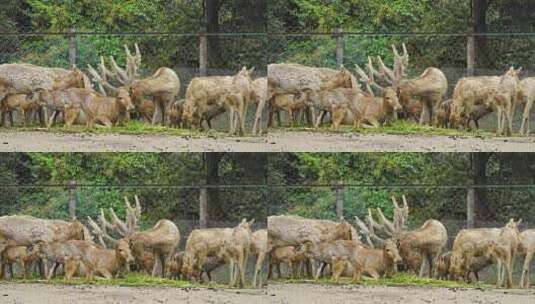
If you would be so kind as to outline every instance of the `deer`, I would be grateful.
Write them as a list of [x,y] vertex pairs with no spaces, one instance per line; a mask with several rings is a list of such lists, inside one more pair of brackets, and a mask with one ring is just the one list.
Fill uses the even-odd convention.
[[166,265],[175,252],[175,249],[180,241],[180,233],[174,222],[164,219],[160,220],[151,228],[143,231],[139,231],[138,223],[141,216],[141,204],[137,195],[135,195],[135,206],[133,207],[126,195],[124,199],[126,210],[126,217],[124,221],[120,219],[112,208],[108,209],[111,216],[111,223],[107,219],[103,209],[101,209],[97,222],[88,216],[88,222],[100,245],[107,249],[106,242],[116,243],[117,240],[110,235],[107,231],[113,231],[120,236],[128,241],[138,264],[147,252],[153,255],[155,260],[152,271],[152,276],[157,276],[160,266],[162,271],[160,276],[164,278],[167,270]]
[[522,121],[520,129],[520,134],[526,136],[530,135],[530,120],[531,110],[533,106],[535,99],[535,77],[528,77],[520,80],[517,90],[517,100],[519,104],[524,104],[524,109],[522,117]]
[[[297,277],[298,271],[303,263],[307,257],[304,248],[293,246],[285,246],[281,247],[277,247],[270,252],[269,259],[268,279],[272,279],[274,266],[278,273],[279,279],[283,278],[280,269],[280,264],[283,263],[287,264],[289,273],[292,278]],[[294,267],[297,266],[297,268]]]
[[255,120],[254,122],[252,131],[253,135],[260,134],[262,133],[262,126],[261,122],[262,114],[266,104],[267,94],[267,77],[262,77],[254,80],[251,85],[251,103],[256,104]]
[[5,270],[10,273],[11,279],[14,279],[13,265],[18,264],[22,267],[23,271],[23,278],[26,279],[29,273],[29,269],[32,264],[39,259],[40,248],[38,243],[35,245],[30,247],[26,246],[16,246],[18,245],[10,246],[8,245],[0,254],[0,279],[4,278],[4,272]]
[[447,91],[448,85],[447,79],[443,72],[439,69],[434,67],[430,67],[424,70],[420,76],[410,79],[407,78],[406,71],[409,65],[409,55],[405,44],[402,44],[402,53],[399,52],[395,45],[392,45],[392,50],[394,57],[394,63],[392,68],[387,67],[380,56],[377,57],[379,68],[374,68],[372,58],[368,56],[368,61],[367,65],[368,75],[357,65],[355,66],[357,73],[366,84],[366,89],[373,95],[373,88],[382,90],[382,87],[375,82],[375,77],[385,83],[397,92],[399,100],[403,107],[407,107],[412,100],[419,100],[422,106],[421,116],[419,120],[420,124],[424,124],[437,125],[436,114],[439,105],[445,96]]
[[262,287],[262,272],[264,264],[265,259],[268,252],[268,242],[267,229],[256,230],[252,235],[251,242],[251,247],[250,251],[254,254],[256,259],[254,276],[253,279],[253,286],[258,288]]
[[[507,283],[508,286],[512,285],[512,278],[510,281],[510,271],[514,262],[516,251],[518,244],[518,227],[520,221],[516,222],[512,218],[503,228],[490,228],[464,229],[459,232],[455,238],[453,245],[450,269],[450,273],[453,278],[461,281],[468,277],[467,272],[471,269],[474,262],[474,258],[483,257],[486,259],[492,259],[493,262],[500,263],[508,274]],[[499,267],[499,274],[497,280],[497,285],[501,285],[501,277],[502,267]]]
[[65,281],[70,281],[73,275],[78,272],[82,264],[84,265],[86,281],[93,281],[95,273],[99,274],[108,280],[119,275],[123,271],[128,272],[130,263],[135,262],[131,252],[128,240],[124,239],[120,239],[115,242],[112,249],[107,249],[89,242],[83,241],[68,241],[67,243],[76,249],[76,253],[67,254],[64,258],[65,262]]
[[518,93],[517,89],[519,82],[519,75],[522,69],[512,67],[501,76],[489,76],[467,77],[461,78],[456,85],[453,94],[453,104],[451,110],[450,121],[454,126],[459,128],[464,127],[468,128],[469,117],[477,105],[481,105],[487,108],[491,111],[497,112],[498,123],[497,130],[497,135],[502,135],[505,129],[506,134],[512,133],[512,121]]
[[385,240],[376,234],[376,230],[381,232],[399,244],[399,252],[404,261],[414,272],[419,273],[419,276],[424,276],[425,265],[428,264],[429,268],[428,276],[433,278],[436,267],[437,261],[447,244],[448,237],[446,227],[439,221],[432,219],[425,221],[422,226],[414,230],[407,230],[406,224],[409,214],[409,208],[405,194],[402,197],[403,203],[402,207],[392,195],[392,201],[394,209],[394,215],[392,220],[388,220],[379,207],[376,211],[379,220],[375,220],[371,209],[368,209],[368,214],[364,222],[356,216],[355,221],[361,232],[370,246],[373,246],[375,242],[381,246]]
[[[101,94],[108,97],[108,92],[114,96],[121,87],[129,93],[140,115],[147,120],[152,116],[151,123],[165,125],[166,114],[166,109],[170,103],[174,102],[180,90],[180,80],[176,73],[171,69],[166,67],[161,67],[151,76],[144,78],[140,78],[139,71],[142,59],[141,53],[137,42],[135,45],[135,54],[132,54],[128,46],[124,45],[126,56],[126,66],[123,68],[119,67],[113,56],[110,55],[111,69],[107,68],[104,57],[100,55],[100,62],[97,69],[88,64],[88,71]],[[119,86],[112,84],[113,79]],[[158,115],[162,118],[158,122]]]
[[518,253],[525,256],[524,262],[523,264],[522,273],[520,281],[519,286],[523,288],[530,288],[530,274],[531,264],[535,250],[535,229],[528,229],[519,234]]

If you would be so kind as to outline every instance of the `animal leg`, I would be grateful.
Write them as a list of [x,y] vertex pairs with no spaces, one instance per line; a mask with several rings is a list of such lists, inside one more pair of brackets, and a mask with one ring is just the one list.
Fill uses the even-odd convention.
[[520,287],[525,288],[529,288],[529,271],[531,260],[533,257],[533,252],[528,252],[525,257],[523,266],[522,271],[522,273],[520,281]]

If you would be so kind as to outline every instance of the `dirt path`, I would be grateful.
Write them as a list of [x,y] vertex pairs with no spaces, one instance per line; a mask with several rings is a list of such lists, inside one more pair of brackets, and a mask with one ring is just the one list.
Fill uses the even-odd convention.
[[147,303],[151,303],[212,304],[260,304],[267,303],[267,298],[266,291],[250,290],[239,291],[235,290],[193,289],[133,287],[76,286],[41,285],[37,284],[28,285],[20,284],[0,284],[0,303],[14,303],[35,304],[62,303],[90,304],[101,303]]
[[0,131],[0,152],[14,152],[18,151],[37,152],[108,152],[112,151],[121,152],[133,151],[142,152],[208,152],[212,151],[231,152],[298,152],[302,151],[317,152],[370,152],[393,151],[416,152],[456,152],[491,151],[502,152],[535,152],[535,136],[524,138],[519,137],[509,138],[463,138],[447,136],[370,134],[332,134],[308,132],[285,132],[275,131],[263,137],[207,137],[199,138],[164,135],[130,135],[108,134],[63,134],[40,132],[28,132]]
[[443,304],[473,303],[512,304],[532,304],[535,297],[535,291],[511,290],[464,290],[440,288],[408,287],[333,286],[300,284],[291,285],[287,284],[271,284],[267,290],[226,290],[204,289],[189,289],[146,287],[63,286],[34,284],[30,285],[20,284],[0,284],[0,303],[23,303],[27,304],[70,303],[84,304],[105,303],[148,303],[221,304],[326,304],[330,303],[337,304],[353,303],[372,304],[400,303],[405,304],[426,304],[430,303]]
[[466,304],[470,303],[515,304],[529,304],[534,303],[535,295],[535,291],[528,292],[520,290],[503,291],[499,290],[460,290],[443,288],[413,287],[387,287],[377,286],[373,287],[367,286],[334,286],[301,284],[297,285],[288,285],[270,284],[268,292],[271,297],[270,303],[315,304],[340,304],[344,303],[383,304],[399,303],[402,304]]

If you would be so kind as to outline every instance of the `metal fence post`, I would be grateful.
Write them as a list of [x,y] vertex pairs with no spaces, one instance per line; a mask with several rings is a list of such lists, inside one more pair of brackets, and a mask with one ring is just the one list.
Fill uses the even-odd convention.
[[207,188],[205,187],[201,187],[200,189],[199,202],[199,227],[201,228],[205,228],[207,227],[207,223],[208,211],[207,212],[208,206],[208,197]]
[[202,27],[201,31],[199,34],[199,76],[206,76],[207,74],[208,58],[208,41],[206,33],[206,28]]
[[335,189],[336,195],[336,215],[337,219],[343,218],[344,212],[343,190],[343,187],[341,182],[339,182]]
[[474,76],[475,72],[476,49],[475,44],[475,38],[472,34],[467,37],[467,72],[466,70],[467,76]]
[[76,30],[73,26],[69,31],[69,47],[68,51],[69,59],[69,63],[70,67],[76,66],[77,49],[76,34]]
[[343,30],[342,28],[338,28],[337,27],[335,36],[336,38],[336,57],[337,67],[339,67],[343,66],[344,60],[344,39]]
[[475,189],[471,187],[467,189],[467,228],[474,228],[475,226]]
[[76,192],[77,184],[75,180],[71,180],[69,183],[68,188],[69,201],[68,203],[69,211],[69,215],[71,219],[75,219],[76,217],[76,211],[77,205]]

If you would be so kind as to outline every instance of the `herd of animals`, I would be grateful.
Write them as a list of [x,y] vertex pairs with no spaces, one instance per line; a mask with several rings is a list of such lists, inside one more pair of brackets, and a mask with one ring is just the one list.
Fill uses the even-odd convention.
[[197,282],[204,280],[203,273],[212,281],[211,272],[220,266],[229,265],[229,286],[244,287],[248,257],[253,257],[255,266],[252,286],[261,288],[265,262],[268,262],[268,279],[273,279],[275,269],[281,279],[280,264],[286,264],[291,276],[306,275],[317,279],[328,270],[336,282],[342,277],[351,277],[356,284],[364,274],[375,279],[383,276],[387,277],[402,270],[423,276],[464,281],[471,280],[471,274],[479,281],[478,272],[493,264],[497,265],[497,286],[513,287],[512,273],[516,255],[525,255],[519,287],[530,288],[530,264],[535,252],[535,229],[519,231],[520,221],[511,220],[502,228],[463,229],[455,236],[451,251],[447,251],[448,233],[442,222],[432,219],[428,220],[419,228],[412,230],[407,229],[409,209],[405,195],[401,206],[393,196],[393,218],[389,220],[380,209],[370,210],[364,222],[356,216],[354,226],[342,219],[338,221],[310,219],[285,215],[268,217],[268,228],[252,232],[254,221],[243,220],[233,228],[194,229],[189,235],[183,252],[178,249],[181,236],[177,226],[170,220],[159,220],[153,228],[140,232],[138,226],[142,207],[136,195],[135,206],[125,197],[126,216],[122,221],[111,208],[108,220],[103,210],[96,222],[90,216],[85,227],[80,221],[45,220],[28,216],[0,216],[0,279],[8,274],[14,278],[13,264],[21,264],[24,278],[34,271],[48,280],[62,272],[65,280],[71,280],[73,276],[85,277],[89,282],[97,276],[109,279],[133,271],[171,278],[187,279]]
[[[244,68],[233,76],[194,77],[189,84],[183,99],[179,98],[181,82],[174,70],[165,67],[159,68],[152,76],[145,78],[140,77],[141,54],[136,43],[134,55],[125,45],[126,64],[121,68],[113,57],[109,57],[110,69],[102,56],[97,70],[88,64],[87,74],[75,67],[71,69],[49,68],[26,64],[0,64],[0,100],[1,124],[6,126],[8,117],[13,126],[13,111],[19,111],[23,125],[38,118],[41,125],[50,127],[61,119],[66,127],[76,124],[92,127],[97,123],[108,127],[136,118],[148,122],[176,127],[202,128],[205,122],[210,129],[212,119],[225,112],[229,112],[229,127],[232,134],[244,134],[247,109],[249,105],[257,107],[252,134],[262,133],[262,114],[266,105],[269,112],[268,127],[272,126],[275,113],[281,126],[280,111],[287,112],[290,125],[295,124],[299,117],[306,118],[309,124],[319,127],[328,113],[333,129],[342,124],[351,124],[357,127],[378,127],[396,119],[405,119],[443,127],[469,128],[472,122],[478,127],[478,120],[493,112],[497,112],[498,134],[512,134],[515,106],[524,105],[520,134],[529,135],[530,112],[535,98],[535,78],[518,79],[521,69],[511,68],[500,76],[463,77],[456,83],[451,100],[446,98],[449,82],[441,69],[429,67],[417,78],[408,78],[406,73],[409,63],[409,55],[404,44],[401,54],[393,45],[394,63],[390,68],[378,56],[374,61],[370,56],[365,70],[355,65],[356,76],[344,67],[338,69],[320,68],[288,63],[268,65],[268,76],[253,79],[253,69]],[[379,67],[374,67],[375,60]]]

